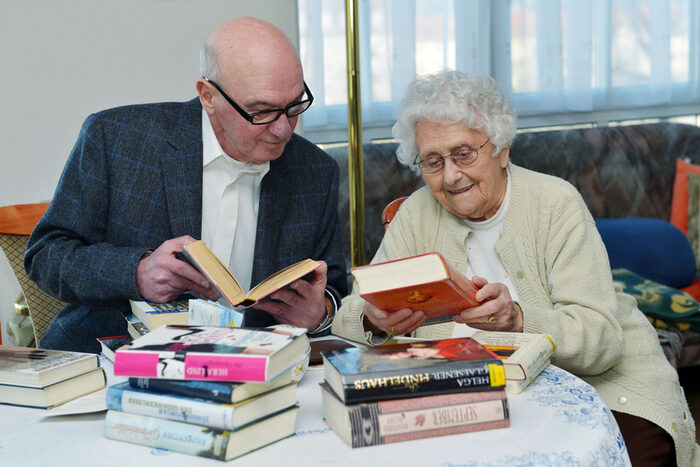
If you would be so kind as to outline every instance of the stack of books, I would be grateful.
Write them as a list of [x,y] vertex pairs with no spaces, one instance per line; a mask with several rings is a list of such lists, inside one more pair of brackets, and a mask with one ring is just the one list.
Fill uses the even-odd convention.
[[106,384],[105,372],[99,366],[97,355],[86,353],[18,347],[0,345],[0,403],[42,408],[50,408],[104,388]]
[[453,434],[507,427],[510,423],[505,384],[505,371],[501,360],[493,353],[473,339],[466,337],[431,341],[422,341],[381,346],[366,349],[352,348],[323,352],[325,381],[321,384],[325,422],[352,448]]
[[229,460],[294,434],[298,409],[296,390],[308,364],[309,346],[304,329],[283,325],[261,329],[229,328],[202,326],[162,326],[115,351],[114,375],[130,377],[128,381],[110,387],[107,392],[107,408],[104,435],[109,438],[211,458]]

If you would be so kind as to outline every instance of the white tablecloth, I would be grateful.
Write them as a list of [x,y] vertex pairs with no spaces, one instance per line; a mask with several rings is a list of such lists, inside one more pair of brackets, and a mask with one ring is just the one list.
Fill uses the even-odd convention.
[[[325,425],[322,419],[321,391],[317,384],[324,378],[322,369],[309,369],[299,386],[298,395],[301,408],[297,422],[296,435],[234,460],[231,465],[272,466],[288,465],[311,466],[322,465],[345,466],[367,466],[396,464],[447,467],[520,465],[525,466],[576,465],[623,466],[630,465],[625,445],[612,415],[592,387],[567,372],[550,365],[521,395],[509,395],[511,422],[510,428],[425,439],[380,446],[351,449]],[[221,462],[107,439],[102,436],[104,412],[90,414],[46,417],[48,411],[0,405],[0,466],[76,466],[80,465],[109,466],[138,465],[174,467],[182,465],[221,465]]]

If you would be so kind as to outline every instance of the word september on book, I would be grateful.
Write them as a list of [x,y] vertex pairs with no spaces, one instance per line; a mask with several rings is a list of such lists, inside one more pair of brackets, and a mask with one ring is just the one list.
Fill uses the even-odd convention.
[[308,359],[309,345],[305,329],[287,325],[276,325],[267,328],[259,329],[200,326],[162,326],[137,339],[129,346],[123,346],[115,351],[114,374],[120,376],[190,380],[205,380],[240,382],[270,382],[303,360]]
[[254,287],[246,294],[238,281],[227,267],[207,246],[202,240],[184,246],[182,253],[175,256],[189,263],[200,271],[207,279],[213,288],[220,296],[220,300],[224,305],[232,308],[237,307],[248,307],[278,290],[283,288],[296,280],[304,277],[320,266],[318,262],[310,259],[306,259],[286,267],[268,277]]
[[352,268],[351,272],[359,288],[360,296],[380,309],[389,312],[407,308],[415,311],[422,310],[428,317],[424,325],[452,320],[452,315],[479,304],[476,298],[477,287],[466,277],[449,264],[441,254],[433,252],[406,258]]
[[326,383],[321,383],[325,422],[348,444],[354,448],[439,436],[501,428],[510,426],[509,412],[506,393],[503,389],[490,391],[464,392],[455,392],[438,395],[417,397],[404,399],[383,400],[347,405],[343,403]]

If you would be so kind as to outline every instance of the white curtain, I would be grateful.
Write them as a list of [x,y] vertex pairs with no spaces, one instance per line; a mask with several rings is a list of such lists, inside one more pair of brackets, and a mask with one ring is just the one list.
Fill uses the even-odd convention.
[[[493,76],[510,99],[518,115],[527,116],[700,103],[700,0],[360,0],[359,11],[361,92],[363,126],[386,125],[393,121],[407,85],[416,74],[433,73],[445,68]],[[344,0],[299,0],[301,54],[307,80],[317,100],[304,117],[305,129],[345,127],[347,118],[346,98]]]

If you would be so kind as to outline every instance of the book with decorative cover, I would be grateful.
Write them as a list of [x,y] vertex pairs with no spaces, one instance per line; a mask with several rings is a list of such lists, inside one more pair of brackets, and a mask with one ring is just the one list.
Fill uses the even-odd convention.
[[69,378],[85,373],[98,367],[98,359],[96,354],[57,350],[41,349],[0,345],[0,384],[7,384],[38,387],[44,387]]
[[431,437],[508,427],[510,423],[507,398],[504,390],[453,393],[404,399],[387,400],[345,405],[326,383],[321,383],[325,422],[352,448],[399,442]]
[[193,424],[111,410],[107,412],[104,428],[104,437],[198,456],[224,460],[230,460],[294,434],[296,418],[299,408],[296,406],[249,424],[234,431],[220,430]]
[[359,289],[360,296],[381,310],[391,312],[406,308],[416,311],[421,310],[428,316],[424,325],[428,325],[451,320],[453,315],[479,304],[476,298],[477,287],[469,279],[450,265],[440,253],[434,252],[425,254],[352,268],[351,272]]
[[275,389],[291,383],[297,383],[303,378],[309,363],[308,353],[304,358],[286,372],[268,383],[256,383],[252,382],[244,383],[209,381],[189,381],[151,378],[129,378],[129,383],[131,387],[187,397],[192,397],[224,403],[235,403]]
[[188,325],[203,325],[227,327],[239,327],[244,326],[244,310],[235,309],[229,308],[212,301],[201,299],[194,299],[189,301],[189,306]]
[[96,339],[99,343],[101,347],[101,354],[110,361],[113,362],[114,360],[114,352],[119,348],[124,345],[130,344],[133,339],[130,335],[117,335],[119,336],[100,337]]
[[556,345],[550,336],[542,334],[506,332],[495,332],[479,330],[470,336],[475,339],[497,355],[503,360],[506,379],[506,390],[510,393],[516,394],[522,391],[549,363]]
[[196,398],[179,396],[132,388],[127,381],[108,387],[106,401],[108,409],[172,420],[226,430],[234,430],[254,421],[285,409],[297,404],[296,384],[290,384],[235,403],[220,403]]
[[502,389],[505,385],[505,376],[501,359],[474,340],[467,337],[430,341],[418,341],[402,344],[387,345],[368,348],[349,348],[323,352],[325,380],[343,402],[347,404],[360,402],[415,397],[438,394]]
[[189,300],[196,298],[189,294],[185,294],[172,301],[164,303],[157,303],[149,301],[143,301],[129,300],[132,313],[150,330],[152,330],[164,324],[181,325],[185,325],[189,324],[188,320],[189,312]]
[[309,345],[305,329],[287,325],[276,325],[264,329],[214,327],[208,326],[162,326],[133,341],[131,345],[122,347],[115,352],[114,374],[120,376],[190,380],[204,380],[242,382],[269,382],[294,366],[309,353]]
[[143,324],[133,313],[128,313],[124,315],[124,317],[127,323],[127,331],[130,336],[135,339],[144,335],[151,331],[150,329]]

